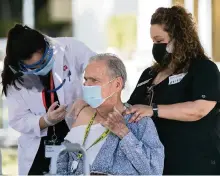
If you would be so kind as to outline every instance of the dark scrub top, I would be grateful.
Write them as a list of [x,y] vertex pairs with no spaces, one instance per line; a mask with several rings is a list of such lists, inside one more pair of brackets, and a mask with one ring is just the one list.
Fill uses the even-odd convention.
[[[161,141],[165,148],[165,157],[164,174],[168,175],[171,174],[182,175],[193,174],[206,174],[210,175],[215,174],[220,174],[220,149],[218,152],[217,148],[220,141],[220,117],[219,108],[216,106],[210,113],[200,120],[192,122],[184,122],[159,118],[153,118]],[[193,60],[187,73],[180,82],[170,79],[169,77],[157,85],[152,87],[152,80],[156,77],[157,73],[150,68],[146,69],[141,76],[137,86],[131,96],[128,102],[133,105],[136,104],[142,104],[149,105],[150,99],[152,96],[152,91],[154,94],[152,102],[160,105],[166,105],[202,99],[203,100],[220,101],[220,82],[219,71],[216,65],[212,61],[203,59],[195,59]],[[169,81],[173,81],[173,84],[169,85]],[[145,84],[141,85],[144,81],[146,81]]]
[[[45,151],[44,142],[47,140],[51,140],[52,135],[54,134],[52,125],[51,127],[48,127],[48,131],[47,136],[41,138],[41,140],[39,148],[32,165],[28,175],[43,175],[44,172],[48,173],[49,171],[50,160],[49,158],[45,158]],[[56,136],[60,142],[63,142],[65,137],[69,131],[69,129],[65,121],[66,120],[64,120],[59,123],[55,125]],[[47,75],[43,77],[40,77],[43,84],[46,89],[49,89],[50,81],[50,74]],[[46,93],[46,101],[47,107],[50,107],[51,104],[50,93]],[[57,101],[58,101],[58,97],[56,91],[54,94],[54,100]]]

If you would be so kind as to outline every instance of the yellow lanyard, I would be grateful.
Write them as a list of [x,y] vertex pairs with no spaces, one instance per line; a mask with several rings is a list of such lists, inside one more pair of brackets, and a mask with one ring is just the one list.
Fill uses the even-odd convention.
[[[91,119],[85,131],[83,143],[83,147],[84,146],[87,139],[92,125],[97,114],[97,111]],[[90,147],[86,149],[86,151],[88,150],[95,145],[101,141],[106,137],[107,137],[107,136],[110,132],[111,131],[107,129],[107,130],[102,133],[100,137],[95,140],[90,146]],[[77,155],[78,159],[82,158],[82,154],[80,153]]]

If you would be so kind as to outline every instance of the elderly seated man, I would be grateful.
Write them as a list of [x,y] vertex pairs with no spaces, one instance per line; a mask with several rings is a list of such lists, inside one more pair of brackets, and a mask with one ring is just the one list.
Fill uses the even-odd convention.
[[[100,54],[91,58],[89,63],[85,70],[85,81],[83,87],[83,100],[90,105],[86,107],[81,111],[71,129],[65,139],[65,143],[78,143],[84,146],[87,151],[87,156],[89,160],[91,173],[95,174],[134,175],[161,175],[163,171],[164,159],[164,148],[159,139],[157,131],[151,118],[147,117],[135,123],[128,123],[132,115],[121,116],[121,114],[126,108],[121,99],[121,93],[127,78],[126,70],[122,61],[116,56],[109,54]],[[57,163],[57,174],[62,175],[77,175],[82,174],[83,170],[82,153],[74,153],[62,152]]]

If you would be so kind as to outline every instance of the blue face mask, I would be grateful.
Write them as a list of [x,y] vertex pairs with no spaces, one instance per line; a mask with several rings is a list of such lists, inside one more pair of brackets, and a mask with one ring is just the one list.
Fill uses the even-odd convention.
[[39,71],[34,73],[35,75],[39,75],[44,76],[46,75],[52,70],[53,66],[55,60],[52,58],[51,58],[49,62],[40,70]]
[[[105,98],[102,98],[102,93],[101,89],[102,87],[98,85],[96,86],[83,86],[83,100],[93,108],[96,108],[103,104],[107,99],[114,95],[114,93],[109,96]],[[113,81],[113,80],[111,81],[104,85],[104,86],[108,84]]]
[[[53,49],[51,47],[47,46],[46,50],[42,58],[37,62],[31,65],[27,65],[23,63],[20,63],[21,72],[24,74],[29,75],[38,75],[36,76],[40,75],[42,76],[46,75],[52,70],[54,62],[53,55]],[[36,68],[34,67],[39,66],[40,68],[33,69],[31,68]]]

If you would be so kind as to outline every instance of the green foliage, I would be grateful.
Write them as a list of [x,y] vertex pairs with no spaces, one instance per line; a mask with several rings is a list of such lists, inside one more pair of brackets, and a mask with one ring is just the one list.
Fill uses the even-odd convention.
[[136,15],[116,15],[111,17],[110,17],[107,24],[107,28],[108,44],[109,46],[118,48],[119,49],[129,51],[134,50],[132,49],[136,47],[137,27]]

